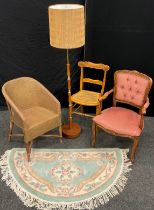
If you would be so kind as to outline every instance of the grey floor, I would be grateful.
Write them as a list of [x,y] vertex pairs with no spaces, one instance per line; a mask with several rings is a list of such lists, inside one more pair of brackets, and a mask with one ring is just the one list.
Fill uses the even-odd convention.
[[[136,157],[136,160],[133,166],[126,186],[123,192],[111,199],[108,203],[103,206],[101,206],[96,210],[150,210],[154,209],[154,118],[150,117],[145,117],[145,128],[143,133],[140,139],[140,142]],[[46,138],[38,138],[33,145],[34,148],[90,148],[91,136],[91,120],[88,118],[84,118],[76,115],[73,120],[80,124],[82,128],[82,134],[77,138],[73,140],[63,139],[63,144],[59,144],[59,139],[53,138],[54,139]],[[12,190],[11,190],[6,186],[5,182],[0,182],[0,210],[29,210],[27,209],[35,210],[35,208],[29,208],[23,205],[23,204]],[[5,111],[0,111],[0,156],[7,150],[16,147],[24,147],[23,140],[20,138],[15,138],[12,142],[8,144],[7,138],[9,117],[8,112],[4,110]],[[131,148],[131,141],[123,138],[118,137],[114,137],[110,135],[103,132],[99,132],[97,140],[97,148],[109,148],[113,147],[126,148]],[[63,118],[65,123],[67,114],[66,110],[63,110]],[[0,176],[1,179],[1,173]]]

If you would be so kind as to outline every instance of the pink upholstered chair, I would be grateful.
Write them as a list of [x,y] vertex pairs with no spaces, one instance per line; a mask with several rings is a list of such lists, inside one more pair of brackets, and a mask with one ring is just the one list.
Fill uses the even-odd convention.
[[[146,114],[146,110],[149,105],[149,100],[148,95],[152,85],[152,79],[146,75],[138,72],[138,71],[119,70],[115,72],[114,77],[114,88],[104,94],[99,100],[101,103],[105,99],[113,92],[113,107],[108,108],[104,110],[98,115],[93,118],[93,136],[92,145],[95,146],[96,142],[96,135],[97,127],[101,128],[105,131],[114,135],[116,135],[131,138],[133,141],[133,147],[131,153],[131,159],[133,163],[135,155],[139,141],[139,136],[141,135],[144,125],[144,120],[143,115]],[[138,108],[139,108],[139,114],[129,109],[124,108],[120,107],[115,107],[117,102],[129,104]]]

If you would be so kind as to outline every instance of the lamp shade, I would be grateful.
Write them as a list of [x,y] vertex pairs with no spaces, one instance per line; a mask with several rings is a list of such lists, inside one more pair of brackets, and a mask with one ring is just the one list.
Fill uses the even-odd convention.
[[54,5],[50,5],[48,10],[49,14],[49,19],[50,39],[50,45],[57,48],[68,49],[77,48],[83,46],[85,43],[85,33],[84,12],[84,6],[76,4],[58,4]]

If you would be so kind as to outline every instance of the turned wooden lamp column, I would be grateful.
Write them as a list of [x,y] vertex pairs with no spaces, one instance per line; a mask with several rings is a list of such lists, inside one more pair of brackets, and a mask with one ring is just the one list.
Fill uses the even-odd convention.
[[81,127],[76,123],[72,121],[72,112],[71,91],[71,71],[69,59],[69,49],[78,48],[84,45],[85,43],[85,33],[84,12],[84,6],[77,4],[55,4],[57,5],[53,5],[49,6],[49,17],[50,39],[50,45],[57,48],[66,49],[67,51],[67,70],[68,90],[69,112],[69,123],[62,126],[62,132],[64,137],[69,138],[75,138],[80,135],[81,131]]

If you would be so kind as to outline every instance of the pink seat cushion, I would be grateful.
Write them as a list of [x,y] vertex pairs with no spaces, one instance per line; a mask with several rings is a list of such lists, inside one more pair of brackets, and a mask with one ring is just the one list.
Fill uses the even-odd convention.
[[125,108],[117,107],[113,107],[106,109],[99,115],[93,118],[94,122],[102,127],[107,130],[112,131],[118,134],[121,134],[131,136],[140,136],[140,135],[142,131],[139,126],[141,117],[139,114],[131,110]]

